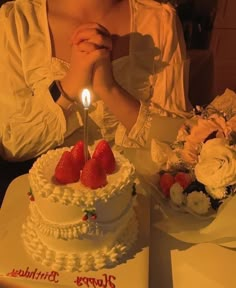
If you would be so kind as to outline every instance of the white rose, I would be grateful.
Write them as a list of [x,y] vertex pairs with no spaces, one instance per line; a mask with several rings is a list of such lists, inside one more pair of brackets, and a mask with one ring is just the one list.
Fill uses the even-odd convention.
[[195,167],[195,173],[197,180],[203,184],[208,187],[215,187],[213,188],[224,187],[236,183],[236,153],[228,144],[227,140],[223,138],[217,138],[209,140],[204,144],[203,144],[198,163]]
[[225,197],[226,195],[226,187],[210,187],[206,186],[205,188],[207,193],[213,197],[215,199],[221,199]]

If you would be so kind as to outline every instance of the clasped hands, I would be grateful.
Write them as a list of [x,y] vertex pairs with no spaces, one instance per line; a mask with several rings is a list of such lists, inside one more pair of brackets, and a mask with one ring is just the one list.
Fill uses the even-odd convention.
[[115,84],[112,71],[111,61],[112,41],[110,33],[102,26],[96,23],[88,23],[80,26],[76,29],[71,38],[71,53],[70,66],[69,70],[65,76],[61,81],[62,88],[72,101],[78,100],[78,96],[82,90],[82,89],[87,88],[91,89],[100,99],[104,91],[108,92]]

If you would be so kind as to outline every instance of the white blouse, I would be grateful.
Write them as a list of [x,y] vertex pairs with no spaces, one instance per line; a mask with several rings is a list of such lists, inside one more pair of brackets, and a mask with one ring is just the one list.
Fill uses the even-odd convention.
[[[72,145],[82,137],[83,121],[83,107],[79,104],[77,110],[66,120],[59,105],[54,102],[48,88],[53,80],[62,78],[68,69],[69,64],[52,57],[51,44],[46,9],[46,0],[16,0],[4,4],[0,10],[0,156],[11,161],[20,161],[36,157],[50,149],[64,145]],[[129,133],[106,108],[102,100],[94,98],[89,113],[89,135],[90,143],[102,137],[110,141],[115,140],[116,144],[125,147],[144,147],[150,137],[151,130],[158,134],[158,118],[170,116],[167,118],[188,117],[186,96],[188,91],[188,61],[186,57],[183,38],[175,11],[170,5],[157,3],[151,0],[130,0],[131,18],[130,33],[130,48],[129,55],[113,61],[113,68],[114,76],[118,83],[132,95],[141,102],[141,106],[137,120]]]

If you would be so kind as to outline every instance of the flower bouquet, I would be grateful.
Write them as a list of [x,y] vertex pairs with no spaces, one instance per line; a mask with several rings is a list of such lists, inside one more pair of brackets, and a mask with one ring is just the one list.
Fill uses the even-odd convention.
[[154,139],[152,140],[151,151],[152,160],[158,165],[157,182],[158,189],[162,195],[171,205],[175,209],[204,217],[215,216],[217,211],[226,200],[230,199],[236,192],[236,96],[233,91],[227,90],[224,94],[215,98],[213,102],[206,107],[196,107],[189,118],[184,123],[178,132],[176,140],[171,145],[161,143]]

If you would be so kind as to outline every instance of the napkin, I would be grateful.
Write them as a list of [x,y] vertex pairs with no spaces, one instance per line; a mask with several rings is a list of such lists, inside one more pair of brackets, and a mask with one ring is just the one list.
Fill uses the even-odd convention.
[[[179,250],[172,250],[171,254],[173,278],[173,287],[178,288],[187,287],[196,288],[200,287],[215,288],[229,288],[236,287],[236,282],[234,265],[231,264],[236,262],[236,256],[235,251],[210,243],[206,244],[199,244],[192,247],[186,250],[181,251]],[[208,255],[205,257],[202,255]]]

